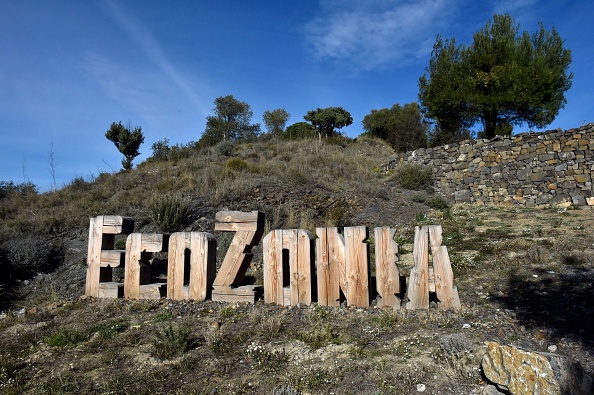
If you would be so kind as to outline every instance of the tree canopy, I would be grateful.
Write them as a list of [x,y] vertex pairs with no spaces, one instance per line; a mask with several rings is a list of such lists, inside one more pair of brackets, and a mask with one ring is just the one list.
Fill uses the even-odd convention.
[[260,130],[260,124],[250,124],[253,113],[249,104],[240,101],[236,99],[231,95],[215,98],[214,116],[207,116],[207,121],[205,130],[199,143],[209,146],[214,145],[221,141],[251,141],[258,137]]
[[421,110],[425,116],[435,120],[442,132],[455,133],[468,128],[479,121],[483,123],[485,138],[493,138],[498,131],[511,132],[512,126],[527,123],[529,127],[543,127],[551,123],[566,103],[565,92],[570,88],[573,74],[568,71],[571,61],[571,52],[563,47],[563,41],[554,27],[547,31],[540,22],[539,29],[531,35],[527,32],[519,33],[519,27],[509,14],[497,15],[475,34],[471,46],[457,45],[454,38],[443,40],[439,35],[434,45],[429,65],[419,81]]
[[297,122],[287,127],[285,131],[282,135],[282,139],[293,140],[297,140],[311,138],[316,138],[316,128],[309,123],[305,122]]
[[319,108],[309,111],[304,117],[304,119],[312,124],[317,130],[319,134],[329,137],[333,136],[335,129],[339,129],[351,125],[353,121],[353,119],[350,113],[341,107],[329,107],[323,109]]
[[105,135],[107,139],[113,142],[118,150],[124,155],[124,159],[122,161],[123,170],[130,170],[132,167],[132,162],[134,158],[140,155],[139,148],[144,141],[144,136],[141,127],[135,127],[132,131],[129,123],[126,127],[120,122],[117,123],[113,122],[110,128]]
[[425,147],[427,143],[427,133],[428,127],[422,118],[418,104],[413,102],[402,106],[395,104],[390,108],[385,108],[378,110],[373,109],[370,114],[366,115],[362,122],[364,130],[373,136],[378,137],[386,141],[397,151],[410,151],[421,147]]
[[269,133],[274,137],[278,137],[282,134],[285,129],[286,124],[290,117],[290,114],[283,108],[279,108],[271,111],[267,110],[263,113],[263,121]]

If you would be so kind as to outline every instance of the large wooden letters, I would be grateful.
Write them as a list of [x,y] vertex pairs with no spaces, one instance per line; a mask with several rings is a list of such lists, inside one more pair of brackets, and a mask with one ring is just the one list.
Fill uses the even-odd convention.
[[252,286],[241,286],[246,272],[253,257],[251,249],[260,242],[264,228],[264,214],[257,211],[248,212],[226,211],[217,213],[215,217],[215,231],[221,231],[236,232],[213,284],[212,298],[216,301],[233,301],[237,300],[254,302],[256,297],[256,288]]
[[[191,299],[201,301],[211,297],[211,291],[216,269],[216,238],[211,234],[203,232],[178,232],[171,235],[169,242],[167,281],[167,294],[169,298],[177,300]],[[189,252],[189,260],[186,259]]]
[[365,242],[368,238],[368,229],[364,226],[348,227],[344,228],[345,252],[346,288],[346,301],[348,306],[368,307],[370,300],[370,292],[369,285],[370,281],[369,262],[369,245]]
[[346,294],[345,244],[343,236],[338,233],[338,228],[334,227],[328,228],[316,228],[316,233],[318,237],[316,240],[316,250],[317,254],[316,258],[318,299],[318,304],[328,306],[340,306],[341,291]]
[[112,283],[112,268],[117,267],[123,264],[125,253],[123,250],[114,250],[115,239],[115,235],[120,234],[128,234],[133,231],[134,221],[130,218],[119,216],[99,216],[90,220],[87,265],[85,291],[85,295],[96,297],[116,297],[121,296],[119,291],[121,288],[120,284]]
[[[409,301],[406,306],[407,309],[425,309],[429,308],[430,300],[430,292],[434,292],[439,303],[437,308],[444,309],[452,308],[457,309],[461,307],[456,287],[453,286],[453,274],[446,247],[441,245],[442,239],[440,226],[424,226],[415,228],[415,240],[413,250],[413,257],[415,265],[411,270],[410,279],[410,283],[407,294]],[[429,266],[429,239],[431,240],[432,267]]]
[[402,292],[401,285],[404,279],[400,274],[396,263],[398,259],[398,245],[394,239],[395,233],[395,229],[387,227],[382,227],[374,229],[375,243],[376,281],[377,291],[379,295],[378,302],[378,307],[391,307],[395,309],[400,308],[401,302],[397,295]]
[[[271,230],[263,240],[263,296],[265,302],[286,305],[307,305],[317,301],[320,305],[337,306],[344,300],[348,306],[368,307],[376,291],[378,307],[398,309],[405,291],[408,299],[406,309],[428,309],[432,299],[440,309],[461,308],[446,247],[442,245],[442,231],[440,226],[416,227],[413,251],[414,266],[411,270],[408,290],[398,267],[398,245],[394,239],[396,230],[388,227],[374,228],[375,258],[375,288],[373,288],[369,258],[368,227],[362,226],[345,228],[341,235],[338,228],[316,228],[317,240],[307,229]],[[264,214],[256,211],[248,212],[227,211],[216,213],[215,231],[236,232],[216,276],[216,239],[212,234],[203,232],[178,232],[171,235],[133,233],[133,219],[117,216],[100,216],[90,219],[88,261],[85,295],[97,297],[125,297],[131,299],[145,299],[167,297],[177,300],[191,299],[200,301],[210,298],[216,301],[239,301],[256,302],[262,286],[244,283],[245,275],[253,256],[251,251],[262,239],[264,224]],[[116,283],[112,281],[112,268],[124,266],[124,284]],[[114,250],[116,234],[128,234],[125,250]],[[161,266],[151,259],[155,252],[167,252],[167,261],[162,260]],[[164,271],[158,276],[152,269],[161,267]]]
[[[266,253],[263,257],[264,302],[286,305],[312,304],[312,251],[313,237],[310,231],[299,229],[291,230],[273,230],[263,240],[264,249]],[[288,259],[288,276],[285,275],[285,258]],[[288,277],[288,283],[285,287],[284,278]]]
[[[124,285],[124,296],[129,299],[149,299],[158,298],[164,295],[163,290],[167,283],[151,283],[152,274],[149,261],[153,253],[167,250],[167,245],[168,237],[161,234],[151,234],[131,233],[126,240],[126,251]],[[141,290],[144,291],[141,296]]]

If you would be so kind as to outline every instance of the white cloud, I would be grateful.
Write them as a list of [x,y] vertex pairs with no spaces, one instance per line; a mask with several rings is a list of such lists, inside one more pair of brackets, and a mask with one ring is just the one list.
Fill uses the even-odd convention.
[[440,27],[448,22],[448,16],[455,12],[455,2],[442,0],[404,1],[400,0],[352,1],[342,1],[330,0],[321,3],[322,15],[313,20],[305,26],[306,39],[318,58],[328,58],[349,64],[359,70],[370,70],[390,64],[411,63],[431,52],[431,46],[426,43],[433,42]]
[[148,29],[137,19],[126,13],[115,2],[109,1],[106,4],[106,12],[118,25],[123,30],[129,35],[133,42],[139,45],[147,56],[166,76],[174,85],[178,87],[189,100],[202,112],[208,111],[209,107],[202,98],[197,95],[187,80],[176,68]]

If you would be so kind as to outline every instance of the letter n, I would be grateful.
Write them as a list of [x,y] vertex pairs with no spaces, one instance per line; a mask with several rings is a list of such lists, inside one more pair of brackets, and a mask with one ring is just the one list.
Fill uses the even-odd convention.
[[[309,231],[301,229],[293,229],[291,230],[273,230],[263,239],[263,261],[264,299],[266,303],[274,303],[284,305],[312,304],[312,270],[313,236]],[[287,266],[289,273],[285,277]],[[288,285],[284,282],[288,276]]]

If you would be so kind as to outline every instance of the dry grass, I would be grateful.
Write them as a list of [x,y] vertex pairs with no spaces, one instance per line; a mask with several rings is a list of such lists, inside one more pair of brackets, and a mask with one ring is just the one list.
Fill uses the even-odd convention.
[[[275,393],[416,394],[418,384],[426,385],[428,393],[469,393],[481,389],[479,367],[483,341],[494,340],[544,352],[549,344],[557,344],[559,353],[576,356],[588,371],[593,369],[591,300],[594,277],[594,235],[588,231],[594,224],[590,210],[545,210],[455,205],[449,208],[429,192],[402,191],[390,174],[384,176],[376,169],[394,153],[379,140],[364,139],[354,142],[344,140],[318,145],[316,141],[258,142],[239,145],[222,145],[203,150],[179,146],[164,160],[149,160],[133,171],[76,180],[58,191],[38,195],[8,196],[0,198],[0,244],[31,231],[49,241],[64,240],[66,256],[77,248],[84,251],[89,217],[108,213],[134,217],[137,232],[157,231],[150,205],[153,194],[191,197],[193,211],[187,229],[213,231],[214,212],[225,209],[263,211],[266,215],[266,232],[278,228],[302,228],[315,232],[315,227],[357,225],[396,227],[400,251],[399,270],[408,274],[412,265],[412,242],[415,225],[442,224],[444,244],[448,247],[463,307],[461,312],[386,310],[379,309],[327,308],[315,305],[288,308],[260,303],[254,305],[201,302],[103,300],[66,298],[59,287],[81,273],[84,282],[84,258],[68,260],[56,272],[37,277],[27,289],[38,288],[27,297],[13,300],[5,318],[0,318],[0,394],[136,393],[141,394]],[[259,246],[249,275],[261,283],[261,252]],[[216,232],[221,259],[232,235]],[[15,297],[19,292],[0,281],[0,295]],[[533,334],[546,333],[545,341]]]

